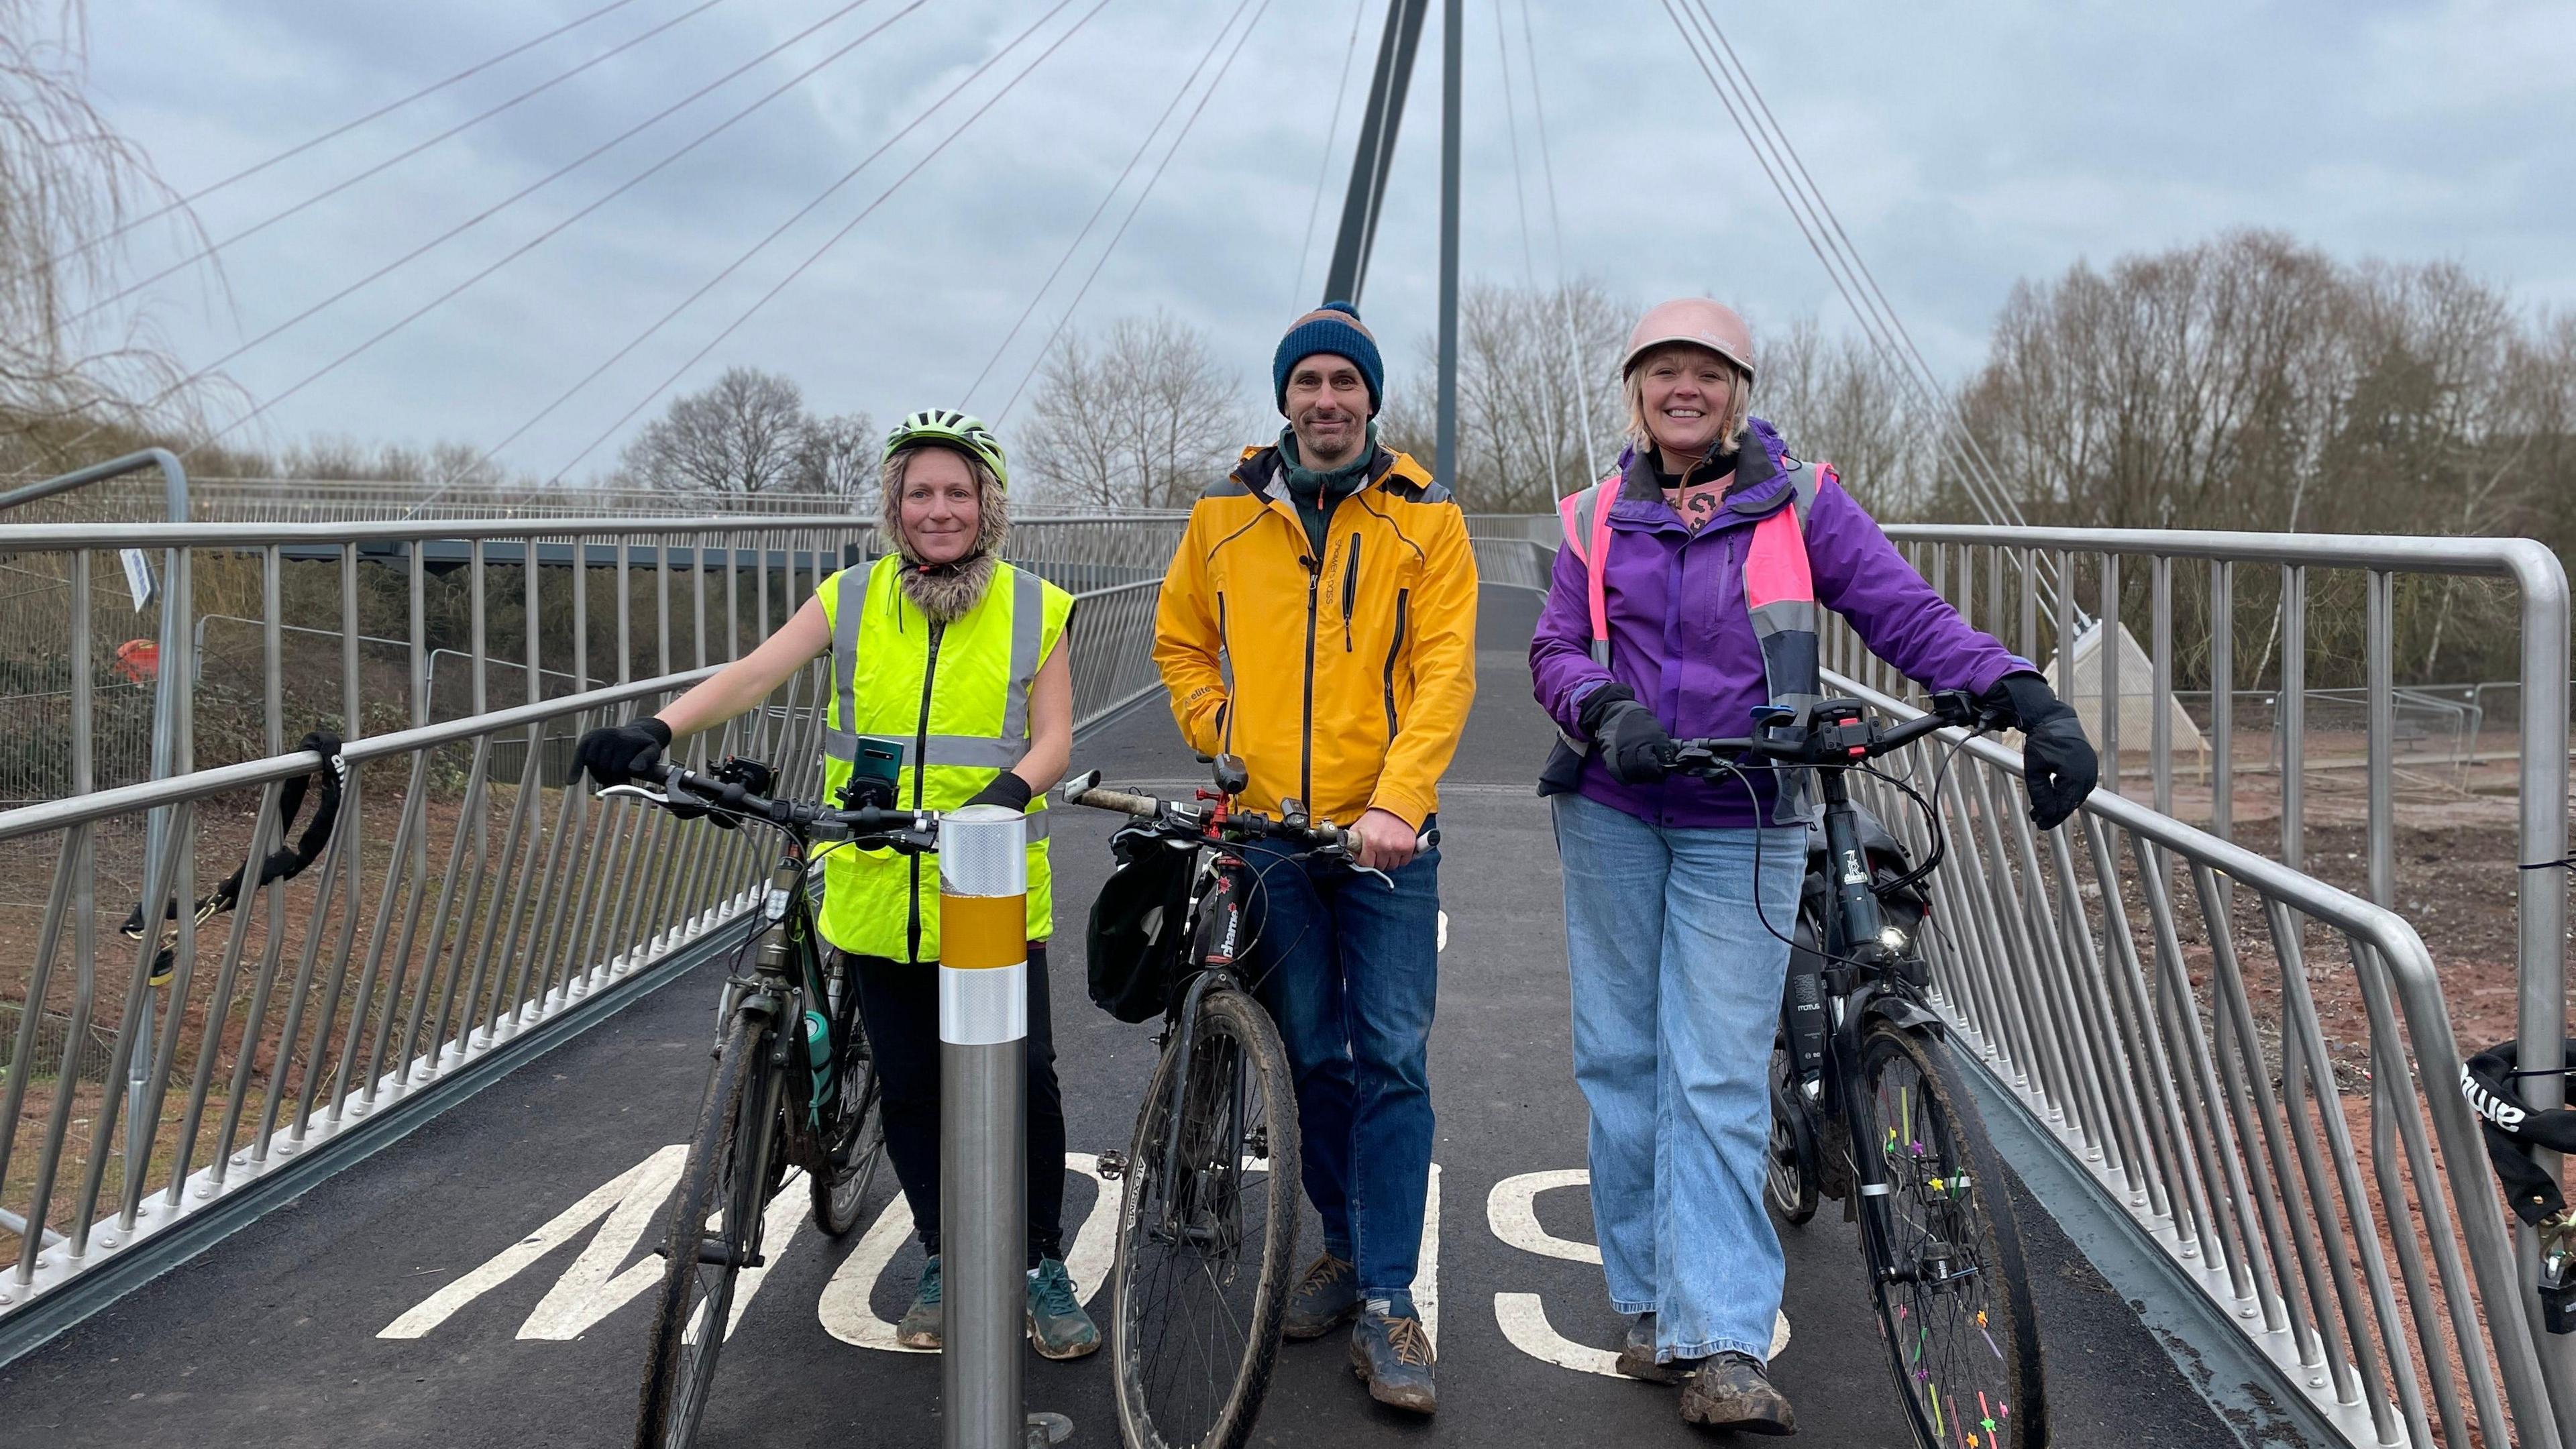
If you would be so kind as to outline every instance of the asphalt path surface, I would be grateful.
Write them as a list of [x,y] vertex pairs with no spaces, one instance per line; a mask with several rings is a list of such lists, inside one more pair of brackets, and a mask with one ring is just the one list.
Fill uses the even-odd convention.
[[[654,1171],[672,1171],[705,1077],[720,967],[679,979],[0,1372],[0,1441],[13,1445],[617,1445],[629,1435],[650,1295]],[[1481,656],[1482,689],[1443,803],[1443,899],[1450,921],[1431,1071],[1439,1124],[1436,1301],[1441,1411],[1428,1423],[1377,1409],[1349,1375],[1340,1339],[1285,1347],[1255,1442],[1268,1445],[1732,1443],[1682,1426],[1672,1392],[1571,1366],[1618,1343],[1597,1267],[1570,1257],[1591,1241],[1583,1168],[1586,1113],[1571,1077],[1559,885],[1547,814],[1528,787],[1549,738],[1515,651]],[[879,1231],[829,1241],[805,1223],[771,1257],[724,1355],[701,1442],[710,1446],[930,1445],[938,1442],[937,1360],[858,1344],[900,1315],[920,1263],[897,1206]],[[2024,1194],[2022,1214],[2059,1444],[2154,1448],[2234,1442],[2157,1341]],[[1849,1229],[1830,1206],[1788,1239],[1790,1340],[1773,1365],[1809,1444],[1873,1446],[1906,1442]],[[1078,923],[1106,866],[1107,818],[1063,812],[1055,829],[1059,933],[1052,969],[1057,1041],[1074,1153],[1125,1147],[1154,1051],[1149,1028],[1114,1023],[1085,998]],[[1157,702],[1114,722],[1078,746],[1075,767],[1175,788],[1197,771]],[[1072,1416],[1077,1446],[1117,1443],[1106,1358],[1061,1365],[1029,1357],[1027,1404]],[[1099,1184],[1078,1173],[1066,1204],[1068,1233],[1089,1215]],[[866,1211],[873,1225],[894,1191],[884,1172]],[[1318,1246],[1310,1218],[1299,1259]]]

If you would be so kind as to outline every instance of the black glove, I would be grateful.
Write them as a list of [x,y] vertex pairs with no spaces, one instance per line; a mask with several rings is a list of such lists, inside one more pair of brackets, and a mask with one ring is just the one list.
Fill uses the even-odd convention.
[[647,716],[621,726],[600,727],[586,732],[578,742],[576,762],[601,787],[631,783],[658,760],[673,738],[670,729],[660,719]]
[[1627,685],[1611,683],[1597,689],[1583,701],[1577,723],[1593,739],[1605,765],[1615,780],[1632,785],[1660,782],[1668,772],[1676,748],[1670,734],[1647,707],[1638,702]]
[[1016,811],[1025,812],[1035,793],[1026,781],[1010,770],[1003,770],[986,786],[967,802],[967,806],[982,805],[998,805]]
[[1982,716],[1988,721],[2021,730],[2024,735],[2025,789],[2031,804],[2030,817],[2042,830],[2054,828],[2074,813],[2099,782],[2099,759],[2084,735],[2074,709],[2055,696],[2043,678],[2035,673],[2016,673],[2005,677],[1977,700]]

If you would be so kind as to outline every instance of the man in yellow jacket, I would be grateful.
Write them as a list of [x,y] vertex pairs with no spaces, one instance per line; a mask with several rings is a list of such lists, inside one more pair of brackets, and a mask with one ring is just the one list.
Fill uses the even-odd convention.
[[1356,1317],[1349,1356],[1378,1401],[1425,1414],[1435,1406],[1431,1347],[1412,1300],[1434,1135],[1426,1071],[1438,957],[1437,848],[1422,845],[1474,691],[1475,566],[1462,515],[1446,489],[1409,456],[1377,445],[1383,371],[1376,344],[1349,303],[1333,303],[1297,320],[1274,354],[1274,390],[1289,424],[1275,444],[1246,449],[1237,468],[1198,499],[1160,597],[1155,654],[1183,734],[1196,751],[1239,755],[1250,771],[1241,805],[1269,813],[1300,806],[1313,817],[1355,827],[1358,859],[1297,859],[1286,849],[1249,848],[1266,888],[1255,896],[1251,977],[1282,1032],[1296,1078],[1306,1190],[1324,1222],[1325,1248],[1294,1291],[1285,1332],[1314,1339]]

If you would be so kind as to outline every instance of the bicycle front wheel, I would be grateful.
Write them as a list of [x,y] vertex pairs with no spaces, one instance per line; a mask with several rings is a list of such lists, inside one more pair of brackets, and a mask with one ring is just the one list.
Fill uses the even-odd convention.
[[1982,1449],[2036,1449],[2048,1443],[2040,1353],[2016,1221],[1998,1160],[1944,1047],[1883,1023],[1864,1038],[1854,1150],[1874,1152],[1887,1187],[1884,1215],[1865,1211],[1863,1236],[1873,1297],[1901,1396],[1923,1449],[1972,1443]]
[[1298,1232],[1299,1138],[1293,1091],[1284,1049],[1267,1014],[1240,990],[1209,991],[1199,1009],[1186,1062],[1176,1035],[1153,1076],[1132,1143],[1114,1272],[1111,1336],[1117,1405],[1125,1442],[1136,1449],[1240,1449],[1258,1416],[1277,1350]]
[[768,1064],[771,1030],[766,1017],[744,1011],[732,1021],[712,1072],[677,1193],[666,1220],[664,1280],[658,1297],[634,1440],[637,1449],[687,1449],[694,1441],[727,1329],[738,1273],[756,1257],[778,1083]]
[[836,1078],[838,1098],[822,1121],[823,1159],[829,1170],[810,1176],[814,1220],[827,1235],[845,1236],[856,1224],[873,1176],[885,1153],[879,1083],[872,1048],[853,1015],[850,1041],[844,1050]]

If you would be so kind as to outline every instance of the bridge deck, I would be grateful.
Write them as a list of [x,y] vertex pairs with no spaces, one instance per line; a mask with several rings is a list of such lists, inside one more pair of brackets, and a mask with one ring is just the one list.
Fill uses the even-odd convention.
[[[630,1424],[651,1257],[643,1193],[619,1212],[611,1184],[649,1160],[669,1173],[704,1076],[716,969],[685,976],[0,1373],[0,1418],[25,1445],[250,1444],[284,1446],[617,1444]],[[1525,1175],[1582,1168],[1585,1112],[1571,1075],[1557,876],[1546,814],[1527,787],[1548,738],[1516,652],[1483,655],[1484,688],[1445,801],[1444,901],[1452,917],[1433,1063],[1440,1173],[1434,1282],[1444,1410],[1426,1429],[1375,1409],[1351,1384],[1338,1343],[1287,1345],[1256,1443],[1685,1444],[1670,1394],[1579,1366],[1618,1337],[1594,1266],[1541,1253],[1525,1228],[1498,1235],[1488,1201],[1530,1189]],[[801,1226],[756,1286],[725,1360],[703,1441],[712,1445],[934,1444],[938,1372],[932,1359],[858,1345],[900,1313],[918,1264],[896,1204],[880,1229],[836,1244]],[[2060,1443],[2199,1448],[2233,1438],[2116,1294],[2039,1212],[2024,1208]],[[1812,1444],[1881,1446],[1904,1440],[1847,1229],[1830,1210],[1789,1236],[1791,1340],[1775,1367]],[[1105,866],[1106,820],[1058,826],[1064,945],[1053,964],[1059,1048],[1074,1151],[1124,1145],[1152,1052],[1148,1029],[1115,1024],[1086,1003],[1076,923]],[[1080,745],[1076,761],[1124,780],[1180,781],[1194,773],[1159,706],[1148,704]],[[1031,1360],[1029,1404],[1070,1413],[1081,1445],[1116,1443],[1106,1364]],[[1540,1189],[1534,1217],[1545,1235],[1589,1242],[1584,1193]],[[1106,1258],[1105,1222],[1092,1222],[1074,1256],[1087,1285]],[[1069,1195],[1068,1227],[1089,1213],[1097,1184],[1080,1178]],[[886,1174],[869,1217],[894,1197]]]

